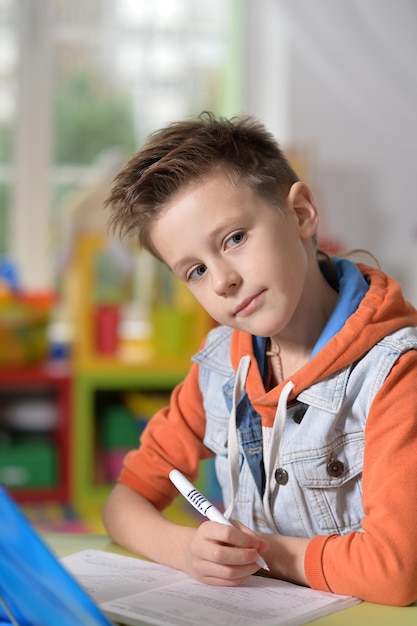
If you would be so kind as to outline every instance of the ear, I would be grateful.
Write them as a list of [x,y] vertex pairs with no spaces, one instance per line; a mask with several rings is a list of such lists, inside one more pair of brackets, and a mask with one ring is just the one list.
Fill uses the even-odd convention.
[[311,191],[307,185],[300,181],[298,181],[292,185],[287,196],[287,205],[290,212],[293,212],[297,220],[299,233],[301,238],[306,239],[313,237],[316,233],[318,228],[318,214]]

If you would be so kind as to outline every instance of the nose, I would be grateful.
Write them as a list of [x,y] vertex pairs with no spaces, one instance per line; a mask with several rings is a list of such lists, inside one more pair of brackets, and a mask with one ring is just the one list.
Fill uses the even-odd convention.
[[213,289],[218,295],[225,296],[237,289],[241,283],[241,277],[238,271],[233,267],[226,263],[222,262],[217,264],[211,271]]

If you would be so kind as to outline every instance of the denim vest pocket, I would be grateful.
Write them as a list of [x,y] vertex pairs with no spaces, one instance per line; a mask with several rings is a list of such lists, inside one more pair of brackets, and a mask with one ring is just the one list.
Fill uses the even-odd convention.
[[227,439],[228,435],[228,417],[224,418],[220,418],[211,414],[207,420],[207,426],[204,440],[204,444],[218,456],[227,457],[228,447],[228,443]]
[[361,530],[361,522],[364,516],[362,504],[362,475],[364,444],[363,433],[352,433],[339,437],[331,447],[327,445],[324,449],[311,451],[309,457],[294,463],[294,469],[297,479],[305,498],[306,513],[310,518],[311,527],[317,532],[345,534],[355,530]]

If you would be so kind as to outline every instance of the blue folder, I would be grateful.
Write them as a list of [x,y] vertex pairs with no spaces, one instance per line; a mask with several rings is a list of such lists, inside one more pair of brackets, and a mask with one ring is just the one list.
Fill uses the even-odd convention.
[[0,624],[12,624],[20,626],[108,626],[112,624],[88,595],[64,568],[45,544],[4,488],[0,486]]

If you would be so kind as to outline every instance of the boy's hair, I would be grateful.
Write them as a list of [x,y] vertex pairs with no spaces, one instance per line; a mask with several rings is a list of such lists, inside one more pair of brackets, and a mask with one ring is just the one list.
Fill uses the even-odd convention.
[[226,173],[235,185],[245,185],[280,211],[292,185],[299,180],[274,138],[259,121],[250,116],[239,116],[229,119],[217,118],[211,112],[203,112],[196,118],[172,123],[150,135],[141,150],[132,157],[115,179],[111,193],[105,204],[110,208],[109,227],[114,232],[119,231],[120,235],[137,235],[139,245],[159,257],[151,242],[151,229],[154,222],[176,193],[197,182],[216,170]]

